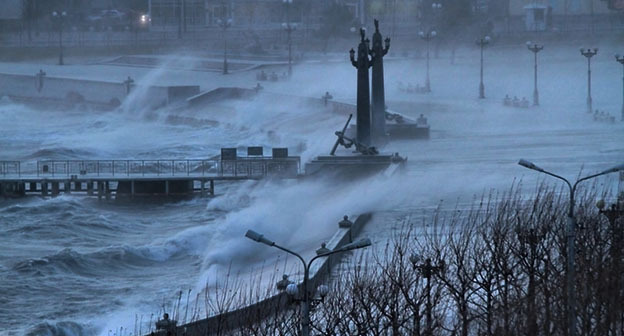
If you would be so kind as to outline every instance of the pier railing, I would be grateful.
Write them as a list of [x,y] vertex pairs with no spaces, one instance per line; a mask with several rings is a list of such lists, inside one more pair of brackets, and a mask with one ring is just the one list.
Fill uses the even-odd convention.
[[196,176],[213,175],[218,172],[218,160],[47,160],[45,161],[37,161],[36,176],[69,176],[73,175],[82,176],[160,176]]
[[[45,160],[36,162],[36,167],[28,166],[27,174],[39,177],[87,177],[157,177],[196,176],[205,177],[226,176],[255,178],[273,175],[278,175],[284,177],[296,177],[300,171],[300,157],[277,158],[267,157],[240,157],[234,160],[88,160]],[[20,170],[20,163],[12,160],[13,166],[7,163],[6,170],[10,174],[25,174],[26,172]],[[2,173],[6,172],[3,165]]]
[[4,176],[11,175],[15,175],[20,176],[21,174],[21,163],[18,161],[0,161],[0,175]]

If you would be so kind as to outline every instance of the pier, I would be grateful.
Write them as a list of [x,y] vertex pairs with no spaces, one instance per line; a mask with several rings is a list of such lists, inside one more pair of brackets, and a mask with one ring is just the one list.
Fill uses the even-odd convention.
[[180,197],[188,197],[199,193],[202,197],[215,195],[215,181],[256,180],[267,178],[294,179],[301,175],[300,156],[289,156],[287,148],[274,148],[272,157],[263,156],[262,147],[249,147],[247,156],[238,156],[235,148],[223,148],[219,159],[158,160],[43,160],[34,162],[0,161],[0,197],[21,197],[29,195],[49,196],[53,197],[63,194],[72,194],[97,197],[99,199],[114,199],[151,196]]

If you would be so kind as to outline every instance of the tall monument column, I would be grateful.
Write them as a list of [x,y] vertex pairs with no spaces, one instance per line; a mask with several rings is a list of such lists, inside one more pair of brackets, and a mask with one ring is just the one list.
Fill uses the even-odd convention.
[[385,38],[385,48],[382,44],[382,36],[379,31],[379,21],[374,19],[375,31],[373,35],[373,48],[369,52],[372,57],[372,125],[371,130],[372,144],[379,147],[386,141],[385,116],[385,94],[384,81],[383,58],[388,52],[390,45],[390,38]]
[[365,33],[364,29],[360,29],[361,41],[358,47],[357,61],[355,58],[355,52],[352,48],[350,51],[350,57],[352,64],[357,70],[357,114],[356,118],[357,128],[357,134],[356,141],[367,146],[371,146],[371,117],[370,102],[369,81],[368,68],[372,65],[369,59],[369,40],[365,38]]

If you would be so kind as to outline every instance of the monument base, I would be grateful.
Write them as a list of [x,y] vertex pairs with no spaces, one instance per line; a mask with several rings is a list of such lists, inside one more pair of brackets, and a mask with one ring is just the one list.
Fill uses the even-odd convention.
[[[385,127],[387,136],[383,139],[379,139],[375,142],[376,146],[381,147],[391,141],[409,139],[428,139],[430,135],[430,125],[423,125],[416,123],[407,122],[405,123],[388,123]],[[347,137],[355,137],[357,131],[355,126],[351,126],[346,132]]]
[[390,140],[407,139],[428,139],[430,134],[430,129],[429,125],[424,126],[418,124],[407,123],[403,124],[387,124],[386,129],[388,136]]
[[398,169],[404,165],[407,159],[399,156],[398,153],[390,155],[360,155],[338,156],[320,156],[305,165],[305,176],[333,176],[343,178],[358,178],[380,173],[389,176],[395,173]]

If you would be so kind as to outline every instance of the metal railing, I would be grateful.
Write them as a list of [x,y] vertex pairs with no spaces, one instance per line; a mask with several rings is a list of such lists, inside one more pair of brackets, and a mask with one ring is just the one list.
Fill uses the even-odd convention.
[[70,178],[109,177],[179,177],[187,176],[192,177],[223,177],[260,178],[268,176],[275,176],[287,178],[297,177],[301,171],[300,157],[290,157],[278,158],[277,157],[238,157],[234,160],[220,160],[216,159],[206,160],[197,159],[193,160],[128,160],[44,160],[33,162],[7,161],[0,161],[0,177],[6,178],[25,177],[66,177]]
[[219,163],[217,160],[46,160],[44,161],[37,161],[36,176],[69,176],[73,175],[82,176],[174,176],[198,176],[217,175]]
[[58,177],[65,176],[70,177],[74,175],[78,177],[166,177],[185,176],[218,177],[224,176],[258,178],[272,175],[286,177],[296,177],[300,171],[300,157],[281,158],[261,157],[250,157],[233,160],[52,160],[36,161],[36,177]]
[[0,161],[0,175],[5,176],[10,175],[14,175],[21,176],[21,163],[18,161]]
[[298,157],[277,158],[267,157],[248,157],[246,158],[238,158],[235,160],[224,160],[220,161],[219,172],[221,176],[235,176],[252,177],[250,178],[267,176],[296,177],[300,172],[300,158]]

